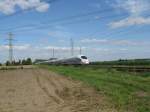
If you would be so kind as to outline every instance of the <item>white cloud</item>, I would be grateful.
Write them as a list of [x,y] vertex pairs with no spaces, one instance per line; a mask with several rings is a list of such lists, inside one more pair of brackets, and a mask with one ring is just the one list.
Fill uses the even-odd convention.
[[[69,47],[64,47],[50,46],[45,46],[41,49],[46,50],[50,50],[54,49],[58,51],[70,51],[72,49]],[[80,47],[74,47],[75,52],[76,51],[79,51],[80,49]],[[85,47],[82,47],[82,49],[85,49]]]
[[58,30],[54,30],[56,31],[51,31],[47,34],[51,37],[64,38],[68,38],[72,36],[72,33],[66,31]]
[[142,44],[143,43],[136,42],[136,41],[122,40],[113,40],[109,42],[114,45],[124,45],[127,46],[125,45],[134,46],[138,46]]
[[9,49],[8,45],[1,45],[0,48],[0,50],[4,50]]
[[95,16],[94,19],[99,20],[97,19],[101,19],[101,16]]
[[45,50],[52,50],[53,49],[58,50],[67,51],[71,49],[68,47],[61,47],[51,46],[47,46],[42,48]]
[[96,52],[110,52],[111,50],[112,49],[104,48],[88,48],[88,50]]
[[31,49],[31,45],[27,44],[23,45],[14,46],[15,51],[16,50],[26,50]]
[[15,13],[16,10],[16,6],[23,10],[32,8],[36,8],[34,9],[39,12],[43,12],[47,11],[50,5],[48,3],[44,2],[43,2],[40,0],[1,0],[0,3],[0,12],[1,12],[8,15],[11,14]]
[[150,8],[150,1],[148,0],[116,0],[116,4],[113,6],[119,10],[122,9],[129,13],[129,14],[133,16],[134,15],[135,16],[140,15],[145,11],[149,10]]
[[[57,51],[69,51],[72,49],[70,47],[62,46],[63,47],[59,46],[43,46],[45,45],[41,46],[33,46],[29,44],[25,44],[23,45],[17,45],[13,46],[13,49],[19,51],[25,51],[23,50],[29,51],[27,50],[34,51],[39,51],[37,52],[46,51],[47,53],[47,50],[51,50],[55,49]],[[1,45],[0,47],[0,51],[4,51],[5,49],[5,51],[9,49],[9,46],[7,45]],[[75,52],[76,51],[79,51],[80,49],[80,47],[74,47]],[[82,47],[82,49],[85,49],[85,47]]]
[[149,17],[147,18],[141,16],[147,11],[150,11],[150,1],[148,0],[116,0],[117,5],[114,5],[115,9],[119,10],[122,9],[128,13],[129,15],[130,16],[126,18],[118,21],[112,22],[108,25],[112,28],[117,28],[130,26],[137,25],[149,25],[150,23],[150,19]]
[[119,21],[117,21],[110,23],[110,27],[113,28],[118,28],[127,26],[138,25],[150,25],[150,18],[136,17],[130,17]]
[[40,6],[39,6],[35,9],[40,12],[44,12],[48,10],[49,6],[49,4],[45,3],[41,3]]
[[[17,45],[13,46],[14,50],[26,50],[30,49],[31,45],[27,44],[23,44],[25,45]],[[9,46],[7,45],[1,45],[0,48],[0,50],[8,50],[9,48]]]
[[105,43],[109,41],[106,39],[97,39],[93,38],[91,39],[84,39],[80,41],[83,43]]
[[101,7],[102,4],[98,2],[97,3],[93,3],[91,4],[90,2],[89,6],[93,8],[98,8],[99,10],[102,6]]
[[[148,49],[146,48],[145,47],[142,51],[141,48],[139,51],[140,45],[139,48],[135,47],[129,49],[128,47],[124,46],[123,46],[119,48],[113,48],[107,47],[109,48],[98,46],[96,47],[82,47],[82,53],[87,56],[88,56],[89,60],[108,60],[124,58],[124,59],[129,58],[145,58],[150,56],[150,53]],[[71,55],[70,51],[70,47],[64,46],[65,47],[57,46],[45,46],[47,45],[39,46],[35,46],[27,44],[23,44],[25,45],[18,45],[14,46],[14,59],[23,59],[29,57],[30,57],[33,59],[38,59],[36,58],[43,59],[48,59],[53,56],[52,51],[52,49],[55,48],[55,57],[58,58],[70,57]],[[1,53],[2,52],[0,55],[0,61],[6,61],[8,57],[8,46],[4,45],[2,46],[1,44],[0,49]],[[75,51],[74,54],[75,56],[79,54],[79,47],[75,47]],[[124,41],[120,42],[119,43],[119,44],[123,43],[127,43]]]
[[130,49],[125,48],[121,48],[118,50],[123,51],[128,51]]
[[125,46],[138,46],[143,45],[141,46],[146,45],[150,45],[150,43],[138,41],[123,40],[115,40],[101,39],[97,39],[93,38],[91,39],[85,39],[81,40],[82,43],[95,44],[103,44],[110,45]]

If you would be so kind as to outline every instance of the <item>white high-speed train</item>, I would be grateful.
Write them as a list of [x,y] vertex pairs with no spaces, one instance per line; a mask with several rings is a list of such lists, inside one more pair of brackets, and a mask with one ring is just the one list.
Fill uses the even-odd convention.
[[89,64],[89,62],[88,58],[84,55],[77,55],[79,56],[67,58],[61,59],[48,60],[39,62],[35,63],[37,64],[50,64],[63,65],[84,65]]

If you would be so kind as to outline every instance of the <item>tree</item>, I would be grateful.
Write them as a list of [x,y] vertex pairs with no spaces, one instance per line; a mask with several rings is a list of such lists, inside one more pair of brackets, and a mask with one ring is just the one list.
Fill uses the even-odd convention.
[[23,64],[21,65],[25,65],[26,64],[26,60],[24,58],[21,63]]
[[20,59],[18,62],[19,66],[20,65],[22,64]]
[[27,58],[26,61],[24,58],[22,61],[22,65],[32,65],[32,61],[31,58]]
[[32,61],[31,58],[27,58],[26,63],[26,65],[32,65]]
[[6,61],[6,66],[10,66],[12,64],[8,61]]

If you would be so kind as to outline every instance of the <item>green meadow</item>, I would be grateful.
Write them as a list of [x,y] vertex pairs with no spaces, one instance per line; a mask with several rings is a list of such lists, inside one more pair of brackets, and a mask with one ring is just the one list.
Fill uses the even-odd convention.
[[39,67],[43,67],[52,71],[68,77],[70,77],[75,80],[79,80],[90,86],[94,87],[100,94],[102,94],[108,98],[110,103],[113,104],[118,111],[122,111],[139,112],[150,112],[150,73],[140,74],[141,73],[137,74],[127,72],[123,72],[117,71],[113,69],[107,69],[96,67],[77,66],[79,67],[71,66],[51,66],[43,65]]

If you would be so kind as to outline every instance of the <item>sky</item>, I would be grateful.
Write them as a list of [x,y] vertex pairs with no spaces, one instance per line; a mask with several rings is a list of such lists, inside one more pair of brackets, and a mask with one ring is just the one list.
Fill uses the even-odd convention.
[[55,52],[55,57],[60,58],[69,57],[71,56],[70,47],[70,40],[72,39],[74,43],[74,56],[79,55],[80,48],[82,48],[82,54],[85,55],[92,61],[114,60],[121,59],[150,58],[150,17],[150,0],[0,0],[0,62],[5,62],[8,58],[8,33],[12,32],[13,36],[13,57],[15,60],[22,59],[29,57],[34,59],[38,58],[47,59],[52,57],[52,52],[54,48]]

